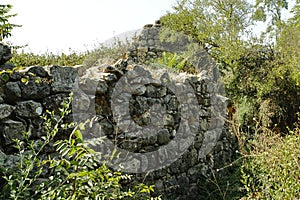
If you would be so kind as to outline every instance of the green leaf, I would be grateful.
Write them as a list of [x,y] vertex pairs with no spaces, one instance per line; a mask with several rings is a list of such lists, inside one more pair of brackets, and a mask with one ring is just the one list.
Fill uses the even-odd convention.
[[83,138],[82,134],[80,130],[75,130],[74,134],[76,138],[80,140],[81,142],[83,139]]
[[80,123],[78,126],[80,130],[85,130],[85,124],[84,123]]
[[23,77],[22,79],[21,77],[21,82],[23,83],[27,83],[28,81],[28,79]]
[[1,77],[2,80],[5,81],[9,81],[9,75],[7,74],[3,74]]

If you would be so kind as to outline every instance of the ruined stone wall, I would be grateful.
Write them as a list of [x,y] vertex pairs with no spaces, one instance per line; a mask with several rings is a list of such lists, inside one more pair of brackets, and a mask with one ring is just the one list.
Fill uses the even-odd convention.
[[159,33],[161,28],[161,26],[159,22],[158,22],[154,24],[155,25],[151,24],[145,25],[141,32],[141,33],[132,44],[129,48],[127,53],[128,59],[134,63],[145,63],[146,61],[150,61],[157,58],[161,56],[164,49],[160,39]]
[[[129,62],[144,64],[153,62],[156,59],[162,56],[162,52],[169,52],[179,54],[189,49],[189,45],[197,43],[193,39],[182,33],[176,32],[166,28],[162,26],[158,19],[154,24],[148,24],[144,26],[140,33],[137,37],[132,43],[128,50],[127,54]],[[207,55],[206,51],[200,47],[197,52],[193,52],[194,56],[201,57],[201,55],[195,55],[197,54],[201,54],[206,57]],[[201,66],[199,66],[193,66],[197,68]],[[203,66],[200,67],[203,69]]]
[[[200,69],[200,74],[175,74],[163,69],[154,69],[150,66],[140,65],[136,55],[137,49],[128,49],[133,55],[127,60],[121,60],[112,66],[92,67],[86,70],[84,66],[68,67],[53,66],[49,67],[32,67],[21,72],[0,74],[0,153],[1,159],[9,160],[15,151],[13,147],[13,138],[22,139],[22,132],[29,131],[31,139],[39,140],[45,133],[42,127],[43,120],[39,117],[47,110],[58,110],[63,100],[67,98],[70,92],[73,92],[72,114],[69,120],[79,122],[94,118],[94,125],[83,133],[85,140],[105,136],[106,138],[103,144],[92,148],[109,155],[115,148],[121,153],[119,158],[112,161],[110,165],[113,169],[117,169],[127,173],[135,174],[136,178],[155,185],[156,195],[163,194],[164,199],[204,199],[206,194],[203,190],[208,178],[215,172],[231,160],[234,150],[233,138],[224,126],[224,115],[226,107],[225,99],[220,92],[220,85],[217,79],[218,75],[212,67],[212,73]],[[157,38],[151,36],[144,44],[142,39],[137,43],[138,47],[145,47],[146,56],[156,57],[160,51],[154,49],[152,42],[158,42]],[[159,25],[143,29],[155,35],[154,31]],[[51,153],[56,150],[49,147],[45,153]]]
[[[151,72],[140,66],[134,66],[132,71],[127,71],[126,76],[119,70],[111,66],[106,68],[104,74],[102,69],[94,68],[93,73],[97,75],[92,78],[81,77],[78,87],[74,90],[75,79],[79,68],[52,66],[49,73],[42,67],[31,67],[28,72],[10,74],[8,79],[1,77],[0,90],[0,115],[1,151],[9,157],[13,152],[13,138],[22,139],[22,131],[31,131],[31,138],[38,140],[43,134],[41,115],[47,110],[57,110],[63,100],[67,98],[70,92],[74,92],[75,101],[73,107],[75,113],[82,121],[88,113],[88,117],[98,116],[97,122],[100,128],[85,134],[86,139],[90,138],[89,133],[95,133],[106,137],[121,149],[136,153],[130,157],[121,157],[115,165],[122,164],[129,173],[139,173],[143,174],[150,172],[145,179],[156,185],[156,192],[170,194],[179,198],[188,197],[196,199],[201,195],[200,182],[210,175],[212,170],[222,167],[230,158],[233,152],[230,135],[225,132],[221,119],[216,118],[211,115],[212,107],[216,100],[212,99],[215,92],[214,86],[207,77],[194,75],[183,75],[175,77],[176,82],[176,89],[165,84],[166,73],[161,73],[156,80],[152,77]],[[187,112],[188,119],[184,119],[182,115],[188,107],[184,101],[189,99],[180,99],[177,95],[181,92],[185,93],[189,88],[175,90],[181,87],[185,87],[185,83],[189,83],[194,93],[187,93],[182,95],[191,95],[196,97],[198,108],[188,108],[198,112],[191,116]],[[123,118],[122,123],[118,123],[112,113],[120,114],[128,112],[120,100],[120,108],[115,101],[113,110],[111,97],[114,93],[123,95],[115,98],[117,100],[128,97],[129,122]],[[139,83],[141,76],[147,77],[151,80],[149,84],[140,84],[134,91],[124,92],[123,83]],[[133,122],[139,126],[135,131],[127,131],[123,127]],[[153,110],[151,115],[151,110],[154,105],[159,105],[165,109],[165,113]],[[110,153],[111,149],[106,146],[95,149],[99,151]],[[92,85],[97,81],[96,89],[92,91]],[[55,149],[49,149],[48,153],[52,153]],[[208,145],[214,145],[210,150]],[[197,120],[198,124],[190,120]],[[192,119],[195,115],[198,119]],[[22,78],[27,79],[26,83]],[[149,124],[155,127],[147,126]]]

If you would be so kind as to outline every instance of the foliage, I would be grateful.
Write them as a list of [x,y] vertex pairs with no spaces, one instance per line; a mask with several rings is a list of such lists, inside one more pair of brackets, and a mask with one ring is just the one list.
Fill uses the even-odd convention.
[[259,45],[251,48],[248,53],[242,56],[237,62],[239,67],[236,69],[235,73],[230,73],[231,79],[229,80],[224,77],[227,94],[235,103],[238,109],[243,109],[241,102],[247,99],[248,108],[251,108],[247,114],[249,116],[247,120],[241,119],[240,112],[236,115],[239,122],[244,121],[242,124],[249,126],[247,122],[251,121],[254,116],[261,121],[262,125],[266,126],[266,124],[262,118],[266,119],[269,118],[269,128],[276,126],[283,131],[286,131],[287,126],[292,127],[294,122],[297,120],[295,116],[299,109],[300,103],[299,105],[298,97],[300,89],[297,83],[297,67],[291,67],[287,66],[287,62],[281,59],[282,55],[275,51],[273,48]]
[[[71,101],[71,96],[63,105],[60,111],[60,117],[55,116],[53,112],[47,111],[47,115],[43,116],[46,135],[43,136],[40,141],[34,141],[29,139],[30,132],[24,134],[24,140],[15,140],[18,152],[15,156],[16,160],[15,165],[1,166],[1,171],[6,182],[4,186],[1,190],[0,199],[100,199],[150,199],[150,193],[154,191],[152,186],[148,186],[141,183],[139,184],[132,183],[129,188],[123,187],[123,181],[131,181],[131,176],[111,171],[101,157],[102,155],[93,151],[88,145],[96,143],[84,143],[80,130],[84,129],[84,124],[64,123],[65,118],[70,112],[69,108]],[[70,130],[72,128],[73,130],[68,139],[54,141],[55,136],[66,130]],[[42,155],[46,147],[52,146],[56,147],[56,154],[47,156]],[[99,140],[97,144],[102,141]]]
[[78,53],[74,52],[70,54],[66,54],[62,53],[60,55],[52,53],[53,52],[47,52],[39,55],[39,54],[20,52],[19,54],[17,51],[13,51],[13,56],[10,62],[16,66],[20,67],[37,66],[57,65],[60,66],[71,66],[80,65],[84,62],[86,55],[85,53]]
[[189,63],[188,62],[188,58],[186,58],[183,56],[168,52],[163,52],[161,57],[155,60],[154,63],[159,64],[169,69],[175,70],[176,71],[180,71],[184,70],[185,71],[189,71],[190,73],[194,72],[192,65]]
[[297,127],[287,135],[283,137],[268,130],[264,130],[263,134],[258,134],[248,143],[250,150],[249,154],[245,157],[243,165],[241,169],[242,175],[242,182],[247,192],[246,196],[250,199],[300,199],[300,163],[299,158],[300,148],[299,144],[300,140],[300,129]]
[[20,27],[19,25],[13,24],[9,22],[10,18],[14,17],[17,15],[15,14],[9,14],[12,8],[12,5],[0,5],[0,41],[11,36],[11,31],[16,27]]
[[249,14],[249,4],[244,0],[235,1],[230,0],[222,1],[211,0],[207,1],[201,0],[184,0],[174,7],[174,12],[166,15],[161,18],[162,23],[167,27],[173,30],[178,31],[190,36],[209,52],[213,58],[225,68],[230,67],[232,68],[232,61],[237,59],[243,51],[243,41],[240,36],[245,33],[246,29],[249,25],[247,18]]
[[298,86],[300,86],[300,68],[299,63],[300,63],[299,59],[300,55],[299,53],[300,47],[300,41],[299,43],[300,35],[300,28],[299,30],[300,22],[300,10],[299,5],[296,5],[294,9],[293,8],[294,17],[291,18],[285,25],[280,33],[280,37],[278,39],[277,51],[281,52],[280,53],[280,61],[285,64],[277,70],[279,71],[283,71],[286,75],[287,74],[289,79],[294,82]]
[[262,34],[261,41],[267,40],[272,41],[273,39],[277,40],[280,33],[284,24],[283,16],[281,11],[288,10],[289,2],[291,3],[293,1],[281,0],[256,0],[254,5],[253,8],[254,10],[252,15],[252,19],[256,21],[259,21],[267,23],[267,28]]

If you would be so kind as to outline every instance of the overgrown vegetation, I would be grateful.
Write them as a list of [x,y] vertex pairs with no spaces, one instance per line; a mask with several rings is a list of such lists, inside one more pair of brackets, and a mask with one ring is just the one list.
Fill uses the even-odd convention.
[[[71,97],[65,102],[60,110],[60,118],[55,117],[54,112],[47,111],[47,114],[43,116],[44,122],[45,135],[38,141],[29,139],[30,132],[24,133],[24,139],[20,140],[16,139],[15,141],[18,152],[14,157],[14,165],[5,165],[2,160],[0,171],[3,176],[5,183],[1,189],[0,196],[1,199],[65,199],[96,199],[100,200],[105,199],[150,199],[150,193],[154,191],[153,186],[148,186],[141,183],[132,183],[130,175],[124,175],[117,171],[113,172],[107,166],[105,160],[103,160],[104,155],[98,152],[92,150],[90,145],[95,145],[101,143],[101,137],[96,141],[84,142],[80,130],[84,129],[84,124],[64,123],[66,116],[71,113],[69,109],[72,99]],[[67,139],[54,141],[55,136],[69,129],[73,130]],[[47,157],[41,153],[48,147],[53,145],[56,149],[56,153]],[[127,180],[127,186],[121,183]]]
[[260,134],[256,134],[249,142],[247,145],[251,152],[244,155],[245,159],[241,169],[242,175],[241,181],[245,188],[247,193],[246,194],[247,198],[252,199],[300,199],[300,161],[299,157],[300,149],[300,130],[298,125],[294,130],[290,131],[289,134],[283,137],[269,130],[265,130]]
[[162,57],[157,59],[155,62],[155,63],[160,64],[164,66],[169,69],[172,69],[179,72],[182,71],[188,72],[190,73],[194,73],[195,71],[192,64],[188,62],[188,58],[186,57],[168,52],[163,52],[162,55]]

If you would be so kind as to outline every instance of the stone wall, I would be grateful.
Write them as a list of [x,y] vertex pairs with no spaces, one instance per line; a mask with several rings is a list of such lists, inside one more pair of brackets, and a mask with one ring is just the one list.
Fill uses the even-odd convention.
[[[146,44],[142,38],[137,44],[136,48],[129,49],[129,60],[120,60],[112,66],[92,67],[86,70],[84,66],[66,67],[55,66],[47,67],[32,67],[21,72],[0,74],[0,153],[1,159],[9,160],[15,151],[13,147],[13,138],[22,139],[22,132],[30,131],[30,138],[38,140],[44,133],[40,116],[44,114],[46,110],[58,110],[63,100],[67,98],[70,92],[74,93],[71,120],[79,122],[94,118],[94,126],[84,132],[84,139],[88,140],[95,137],[105,136],[106,138],[103,144],[93,148],[98,151],[110,154],[115,147],[121,153],[120,158],[113,160],[110,164],[113,169],[118,169],[121,165],[124,172],[135,174],[136,178],[155,185],[156,194],[163,194],[165,199],[203,199],[206,194],[203,190],[208,178],[220,168],[231,160],[234,150],[233,138],[224,127],[224,115],[226,107],[225,99],[220,93],[220,85],[217,80],[217,75],[200,69],[198,74],[175,74],[162,69],[154,69],[150,66],[138,64],[137,48],[143,47],[146,54],[153,57],[158,56],[157,43],[156,29],[160,25],[146,26],[144,30],[150,32],[153,37],[147,38]],[[56,149],[50,148],[44,153],[52,153]]]

